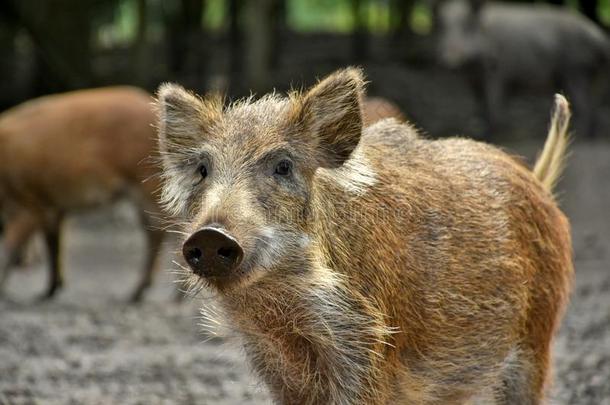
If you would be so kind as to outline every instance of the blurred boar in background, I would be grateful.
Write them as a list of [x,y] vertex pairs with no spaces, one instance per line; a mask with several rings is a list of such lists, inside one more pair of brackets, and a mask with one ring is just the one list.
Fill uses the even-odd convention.
[[501,404],[541,404],[549,378],[551,341],[567,303],[572,275],[569,223],[554,201],[552,189],[562,169],[569,116],[567,101],[558,95],[549,136],[533,171],[495,147],[460,138],[432,141],[421,137],[410,125],[387,119],[364,128],[362,118],[363,76],[358,69],[346,69],[330,75],[303,94],[273,95],[225,106],[219,97],[198,98],[179,86],[167,84],[159,88],[159,142],[164,166],[162,199],[173,216],[181,216],[185,236],[182,253],[193,272],[194,288],[206,283],[215,291],[229,327],[240,333],[252,365],[267,384],[276,402],[283,404],[462,404],[490,390]]
[[386,99],[381,97],[365,97],[363,100],[363,125],[368,126],[383,119],[389,118],[393,118],[401,122],[405,121],[405,117],[400,109],[397,105]]
[[0,288],[4,283],[21,249],[34,232],[42,231],[48,249],[50,277],[45,297],[52,297],[63,284],[60,256],[61,244],[60,226],[64,217],[72,212],[111,203],[120,197],[129,196],[139,207],[142,222],[146,229],[148,250],[141,279],[131,298],[138,301],[151,283],[156,260],[162,240],[162,232],[154,222],[158,208],[152,195],[158,186],[155,167],[148,159],[154,149],[153,114],[150,95],[136,88],[126,87],[105,88],[79,91],[34,99],[0,114],[0,210],[4,226],[0,250]]
[[483,106],[489,130],[501,124],[504,104],[508,90],[514,86],[554,88],[554,91],[565,91],[574,104],[577,132],[590,136],[594,135],[594,115],[601,95],[597,84],[607,83],[610,65],[610,42],[602,30],[584,16],[560,7],[544,4],[515,4],[474,0],[439,0],[435,5],[435,14],[438,56],[441,63],[452,68],[462,68],[469,78]]

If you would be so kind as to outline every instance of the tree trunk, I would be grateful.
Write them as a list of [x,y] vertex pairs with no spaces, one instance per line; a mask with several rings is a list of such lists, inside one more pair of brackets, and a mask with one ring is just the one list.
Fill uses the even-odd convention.
[[274,4],[274,0],[264,0],[254,1],[250,0],[245,4],[246,42],[246,64],[249,87],[260,93],[267,91],[271,84],[270,75],[273,38],[273,28],[272,19]]
[[368,40],[366,28],[366,14],[364,9],[362,0],[352,0],[351,2],[354,25],[352,36],[352,57],[356,63],[360,63],[364,62],[368,54]]
[[36,55],[37,63],[35,83],[36,93],[47,93],[92,86],[94,82],[91,66],[91,23],[92,17],[90,1],[83,0],[76,2],[69,0],[49,0],[42,2],[31,0],[12,0],[11,5],[19,24],[23,26],[36,48]]
[[581,12],[590,19],[599,25],[600,23],[598,12],[598,0],[579,0],[579,4]]
[[204,76],[204,56],[205,48],[203,44],[202,16],[205,4],[205,0],[181,0],[176,3],[168,3],[176,8],[166,10],[166,22],[169,51],[169,65],[171,75],[178,77],[183,81],[189,82],[188,85],[202,91],[201,83]]
[[229,43],[230,49],[229,86],[231,93],[238,93],[243,83],[242,77],[243,55],[243,46],[242,33],[240,27],[240,20],[241,10],[243,5],[241,0],[229,0]]
[[3,89],[0,93],[0,111],[1,111],[13,104],[13,100],[18,98],[15,80],[7,79],[15,76],[16,67],[16,50],[15,41],[18,29],[13,14],[9,8],[7,3],[0,3],[0,77],[5,78],[3,81]]
[[132,67],[133,71],[133,80],[138,84],[146,88],[150,79],[147,53],[147,49],[148,43],[147,39],[148,29],[148,0],[137,0],[136,19],[136,33],[133,46],[134,50],[135,59]]
[[414,0],[392,0],[390,3],[390,14],[391,20],[390,25],[394,39],[401,39],[410,36],[411,32],[410,21],[414,5]]
[[287,29],[286,24],[286,0],[273,0],[272,21],[272,25],[273,31],[271,41],[272,41],[271,52],[271,65],[274,69],[278,68],[280,59],[282,44],[281,40]]

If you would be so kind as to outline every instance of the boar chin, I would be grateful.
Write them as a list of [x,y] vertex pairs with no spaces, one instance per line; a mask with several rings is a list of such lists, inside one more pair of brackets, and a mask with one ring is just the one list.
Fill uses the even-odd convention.
[[301,267],[302,262],[307,260],[310,237],[304,233],[272,225],[261,228],[254,240],[256,241],[246,252],[243,262],[230,277],[214,279],[209,282],[223,292],[242,290],[279,272],[294,267]]

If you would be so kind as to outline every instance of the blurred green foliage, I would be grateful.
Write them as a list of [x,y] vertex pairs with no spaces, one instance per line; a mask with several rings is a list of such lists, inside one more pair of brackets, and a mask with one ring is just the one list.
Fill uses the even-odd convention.
[[[298,32],[329,32],[348,33],[354,30],[356,23],[352,9],[352,0],[286,0],[286,22],[289,28]],[[100,28],[98,32],[98,43],[103,47],[109,47],[119,44],[126,44],[131,42],[136,34],[137,8],[137,0],[120,0],[114,12],[114,17]],[[363,1],[364,28],[373,33],[382,34],[390,31],[390,6],[388,1]],[[222,31],[227,29],[228,1],[224,0],[207,0],[205,10],[202,16],[202,24],[208,31]],[[429,31],[431,24],[430,9],[426,0],[415,2],[410,24],[414,32],[424,34]],[[150,6],[162,6],[169,3],[156,0],[149,0]]]
[[599,0],[598,8],[598,12],[601,22],[606,26],[610,26],[610,0]]
[[227,6],[227,1],[223,0],[207,0],[207,2],[203,17],[203,25],[209,29],[214,31],[224,29],[226,22],[228,13]]
[[110,48],[118,44],[123,44],[131,42],[135,38],[136,28],[136,20],[137,6],[135,0],[125,0],[120,2],[115,10],[113,18],[107,24],[103,24],[99,29],[97,35],[98,44],[102,47],[106,48]]
[[[353,31],[356,25],[351,0],[286,0],[286,23],[289,28],[298,32],[329,32],[348,33]],[[113,19],[99,29],[97,36],[98,43],[103,47],[109,47],[119,44],[131,43],[136,34],[137,8],[137,0],[119,0],[118,5],[115,10]],[[377,1],[363,1],[364,26],[370,33],[383,34],[391,31],[390,20],[390,2],[386,0]],[[227,29],[228,5],[228,0],[206,0],[206,4],[202,19],[202,26],[209,31],[223,31]],[[409,23],[413,32],[420,34],[425,34],[429,32],[432,24],[431,17],[430,2],[425,0],[417,0],[414,4]],[[605,26],[610,26],[610,0],[599,0],[598,7],[598,13],[601,21]],[[161,0],[148,0],[150,8],[166,7],[169,2]],[[567,6],[578,9],[578,0],[566,0]],[[154,25],[148,29],[153,32],[162,29],[161,24]]]
[[300,0],[288,0],[287,5],[287,22],[290,27],[298,31],[330,31],[347,32],[352,30],[354,26],[354,22],[350,7],[350,2],[345,0],[341,1],[329,0],[312,0],[308,1]]

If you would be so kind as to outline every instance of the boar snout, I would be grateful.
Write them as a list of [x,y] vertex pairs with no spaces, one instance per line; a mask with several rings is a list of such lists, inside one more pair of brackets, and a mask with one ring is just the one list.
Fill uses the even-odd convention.
[[208,226],[201,229],[191,235],[185,242],[182,249],[184,258],[195,274],[201,276],[210,277],[219,277],[228,276],[234,269],[238,267],[243,258],[243,250],[239,243],[231,236],[221,229],[212,226]]

